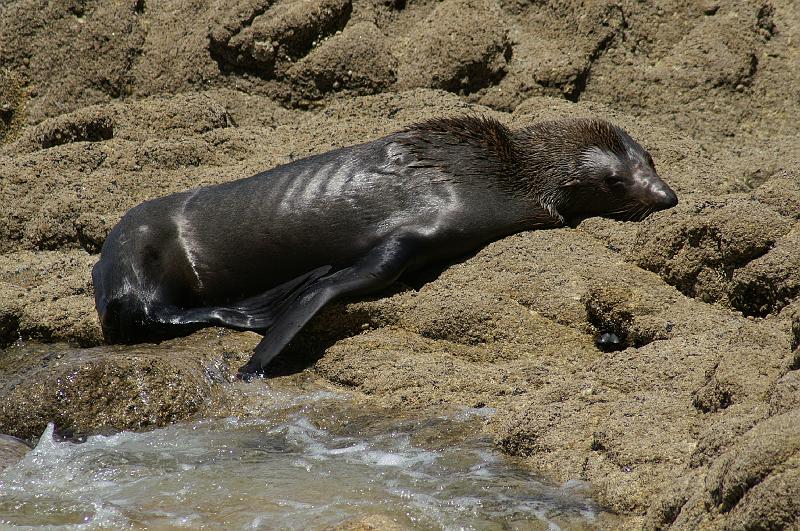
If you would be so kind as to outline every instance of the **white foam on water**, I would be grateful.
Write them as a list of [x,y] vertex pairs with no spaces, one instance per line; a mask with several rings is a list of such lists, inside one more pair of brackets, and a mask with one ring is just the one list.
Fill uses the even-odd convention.
[[367,443],[361,443],[353,444],[353,445],[341,448],[335,448],[327,450],[327,455],[335,456],[357,452],[361,452],[366,450],[368,447]]
[[[110,436],[91,436],[82,444],[56,441],[50,424],[37,445],[22,461],[0,474],[0,524],[45,525],[52,529],[86,529],[127,527],[179,527],[308,529],[333,525],[345,519],[378,512],[406,525],[437,529],[483,529],[502,526],[508,521],[540,520],[553,530],[552,516],[586,522],[595,518],[595,508],[584,499],[585,483],[567,482],[561,488],[541,486],[529,473],[500,456],[473,426],[464,429],[462,439],[430,449],[413,438],[418,429],[449,432],[474,417],[479,425],[488,408],[468,409],[415,422],[398,419],[397,425],[387,421],[385,412],[376,412],[374,423],[364,411],[351,412],[352,406],[339,394],[324,391],[301,394],[263,391],[275,409],[260,418],[227,418],[182,424],[144,433],[123,432]],[[335,400],[344,429],[332,431],[315,422],[316,408]],[[350,414],[358,416],[353,429],[347,429]]]

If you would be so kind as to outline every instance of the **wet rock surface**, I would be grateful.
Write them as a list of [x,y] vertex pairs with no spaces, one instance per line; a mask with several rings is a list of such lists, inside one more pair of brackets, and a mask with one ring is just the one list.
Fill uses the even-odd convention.
[[53,422],[62,437],[77,437],[109,431],[151,429],[194,416],[210,403],[213,385],[233,380],[237,364],[242,363],[259,338],[254,334],[235,335],[209,329],[188,339],[178,339],[158,345],[143,345],[132,347],[99,347],[84,349],[79,352],[62,344],[31,346],[21,345],[6,349],[0,362],[0,429],[29,440],[40,436],[48,422]]
[[325,531],[380,531],[384,530],[389,531],[403,531],[409,528],[396,523],[390,519],[379,515],[373,515],[368,517],[351,519],[334,526],[330,527]]
[[[447,114],[488,113],[514,127],[563,116],[602,116],[622,125],[652,153],[659,172],[680,195],[681,205],[637,224],[590,218],[576,228],[523,233],[498,241],[437,275],[407,280],[368,300],[338,302],[320,314],[270,369],[272,378],[302,371],[394,408],[413,409],[448,403],[497,409],[488,426],[500,447],[556,480],[586,479],[600,503],[622,515],[630,528],[782,528],[797,525],[800,484],[797,435],[800,431],[800,145],[797,140],[800,118],[800,9],[796,2],[659,3],[410,1],[314,0],[211,2],[48,2],[17,0],[0,5],[0,333],[0,431],[23,438],[36,437],[50,420],[66,435],[152,427],[190,417],[234,414],[241,408],[228,382],[259,337],[211,330],[159,345],[104,348],[93,307],[90,270],[107,233],[127,209],[153,196],[243,177],[301,157],[379,137],[419,120]],[[602,352],[595,343],[599,333],[614,334],[619,347]]]
[[15,464],[27,455],[31,448],[26,442],[16,437],[0,434],[0,471]]

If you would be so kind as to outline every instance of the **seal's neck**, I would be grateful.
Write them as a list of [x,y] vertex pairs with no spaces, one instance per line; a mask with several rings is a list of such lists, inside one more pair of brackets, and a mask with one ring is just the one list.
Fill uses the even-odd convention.
[[563,199],[561,188],[563,177],[576,173],[577,157],[570,154],[577,147],[570,145],[571,139],[551,123],[547,122],[513,132],[500,122],[489,117],[462,116],[436,119],[418,124],[400,133],[400,141],[408,147],[417,160],[417,165],[439,168],[456,180],[473,183],[527,203],[538,226],[556,226],[564,224],[564,218],[559,212],[559,206]]
[[562,225],[566,222],[560,210],[565,196],[563,190],[565,176],[577,174],[578,157],[577,152],[570,157],[571,146],[566,145],[563,138],[558,138],[558,132],[548,127],[534,126],[512,132],[511,140],[513,147],[513,172],[507,176],[508,180],[505,187],[508,193],[519,194],[534,202]]

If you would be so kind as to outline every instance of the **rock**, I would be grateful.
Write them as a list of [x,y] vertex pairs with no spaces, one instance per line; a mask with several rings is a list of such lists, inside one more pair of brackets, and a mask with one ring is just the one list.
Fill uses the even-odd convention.
[[18,75],[6,69],[0,68],[0,145],[13,140],[16,136],[24,123],[25,117],[25,107],[26,95]]
[[[741,16],[737,11],[725,11],[701,20],[697,25],[674,46],[668,55],[656,63],[650,74],[652,79],[669,80],[670,85],[688,90],[696,90],[700,87],[714,87],[725,86],[730,89],[735,89],[739,84],[747,83],[755,73],[758,60],[753,52],[754,44],[758,37],[748,18]],[[761,23],[766,23],[766,13]]]
[[317,42],[343,28],[349,19],[352,9],[351,0],[295,0],[256,10],[255,15],[247,20],[231,34],[227,27],[223,29],[216,27],[211,30],[209,48],[212,54],[224,68],[246,68],[263,77],[282,77],[292,62],[307,54]]
[[327,39],[289,69],[287,75],[296,93],[296,101],[321,99],[327,93],[345,91],[354,94],[371,94],[380,92],[393,84],[396,78],[396,62],[385,42],[385,37],[375,25],[368,22],[350,25],[341,33]]
[[738,295],[730,296],[731,282],[737,271],[768,252],[780,238],[789,232],[793,224],[792,220],[757,202],[735,196],[721,201],[698,201],[693,204],[682,206],[683,217],[680,210],[664,217],[660,227],[649,227],[650,231],[642,234],[633,254],[638,265],[648,270],[656,272],[686,295],[708,302],[721,302],[739,309],[752,303]]
[[29,86],[32,104],[28,108],[30,122],[36,123],[45,118],[74,110],[80,106],[109,101],[132,92],[132,78],[130,68],[140,51],[146,34],[135,11],[135,2],[113,2],[93,4],[51,3],[38,0],[25,0],[4,5],[0,26],[0,40],[4,45],[0,67],[11,68],[20,73],[24,84]]
[[211,329],[187,338],[174,340],[157,345],[102,347],[80,350],[61,345],[34,347],[21,346],[5,349],[0,359],[0,430],[22,438],[34,438],[42,433],[48,422],[53,422],[61,434],[70,436],[87,435],[102,429],[137,430],[154,428],[192,417],[210,400],[213,387],[231,379],[237,367],[245,361],[258,340],[257,334],[220,333]]
[[747,315],[752,315],[761,317],[778,312],[785,306],[800,295],[800,222],[793,229],[776,241],[774,245],[769,251],[736,270],[732,277],[728,296],[732,306]]
[[[772,415],[780,414],[795,409],[800,408],[800,370],[797,369],[788,371],[776,381],[775,386],[769,391],[769,410]],[[800,357],[800,353],[796,352],[795,357]]]
[[[799,328],[791,239],[800,218],[797,197],[800,70],[795,67],[798,15],[790,0],[683,3],[674,10],[649,2],[516,1],[368,2],[279,0],[47,3],[40,0],[9,0],[0,5],[0,76],[13,77],[8,101],[0,101],[0,121],[12,115],[11,131],[0,151],[0,345],[29,340],[70,342],[74,346],[13,346],[0,354],[4,386],[23,381],[0,398],[7,424],[35,435],[50,418],[67,433],[106,429],[106,423],[139,430],[191,416],[258,415],[258,393],[224,381],[258,339],[253,335],[197,336],[166,344],[80,351],[100,342],[89,274],[106,234],[128,208],[155,196],[248,176],[301,157],[373,139],[434,115],[484,113],[517,127],[559,117],[600,116],[622,125],[653,154],[659,172],[678,192],[682,204],[638,223],[588,219],[576,228],[526,233],[503,239],[445,270],[403,283],[366,300],[332,304],[300,336],[269,374],[323,375],[331,384],[361,392],[366,400],[407,410],[450,403],[495,408],[486,425],[501,447],[557,483],[573,479],[591,483],[596,500],[619,515],[619,527],[684,528],[788,527],[796,512],[796,460],[788,427],[796,425]],[[604,328],[625,337],[620,349],[602,353],[593,340]]]
[[21,460],[27,455],[31,448],[28,444],[19,438],[4,434],[0,434],[0,472],[7,468],[11,467]]
[[437,6],[428,18],[412,31],[403,47],[398,74],[398,84],[401,88],[422,87],[439,88],[455,92],[469,93],[497,82],[505,74],[507,61],[510,56],[510,47],[498,4],[491,2],[477,2],[470,0],[446,0]]
[[[797,478],[797,460],[800,456],[800,433],[795,429],[800,423],[800,410],[795,410],[773,417],[755,426],[729,451],[715,461],[710,470],[706,489],[712,500],[721,512],[728,512],[736,507],[737,511],[746,511],[747,500],[768,480],[775,481],[786,472],[790,472],[784,479]],[[777,499],[770,504],[780,505],[788,503],[787,509],[797,507],[791,495],[800,491],[800,483],[795,483],[794,488],[788,492],[774,491]],[[790,520],[783,519],[782,524],[790,524],[799,513],[789,512]],[[745,502],[743,507],[737,507],[741,502]]]
[[535,5],[525,5],[521,3],[511,3],[515,9],[529,9],[526,18],[537,22],[522,25],[509,39],[513,48],[513,58],[508,61],[508,74],[495,86],[485,88],[479,91],[477,101],[493,108],[512,110],[529,97],[540,95],[554,96],[577,102],[585,88],[594,64],[620,38],[626,24],[623,11],[618,5],[599,3],[574,3],[566,5],[550,1]]
[[776,211],[785,216],[792,217],[796,219],[800,219],[800,171],[793,171],[783,170],[770,178],[751,193],[751,197],[762,203],[768,205]]
[[69,341],[85,346],[99,345],[102,338],[93,303],[90,270],[96,259],[82,251],[74,251],[70,253],[40,252],[23,252],[0,255],[0,320],[0,344],[9,345],[21,337],[49,341]]

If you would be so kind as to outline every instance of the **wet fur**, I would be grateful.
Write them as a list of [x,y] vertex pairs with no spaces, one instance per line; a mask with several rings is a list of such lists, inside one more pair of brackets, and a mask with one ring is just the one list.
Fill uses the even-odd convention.
[[650,155],[621,129],[601,120],[582,119],[542,122],[514,132],[492,118],[464,116],[425,121],[382,139],[314,156],[241,180],[155,199],[131,209],[109,235],[93,272],[97,308],[106,341],[127,343],[163,339],[213,325],[267,333],[243,373],[261,371],[319,309],[335,298],[373,292],[385,287],[405,272],[441,263],[520,230],[561,226],[592,215],[638,219],[654,210],[673,206],[678,200],[655,172]]
[[[535,201],[553,217],[553,227],[566,222],[559,210],[570,198],[562,185],[576,178],[578,171],[575,162],[588,144],[622,157],[626,155],[626,143],[635,143],[622,129],[606,121],[594,119],[570,119],[541,122],[517,131],[512,131],[496,119],[478,116],[459,116],[433,119],[415,125],[405,130],[408,135],[403,141],[419,160],[415,165],[436,167],[457,179],[479,179],[488,186],[496,186],[506,194]],[[635,209],[636,205],[630,204],[619,208],[620,213]]]

